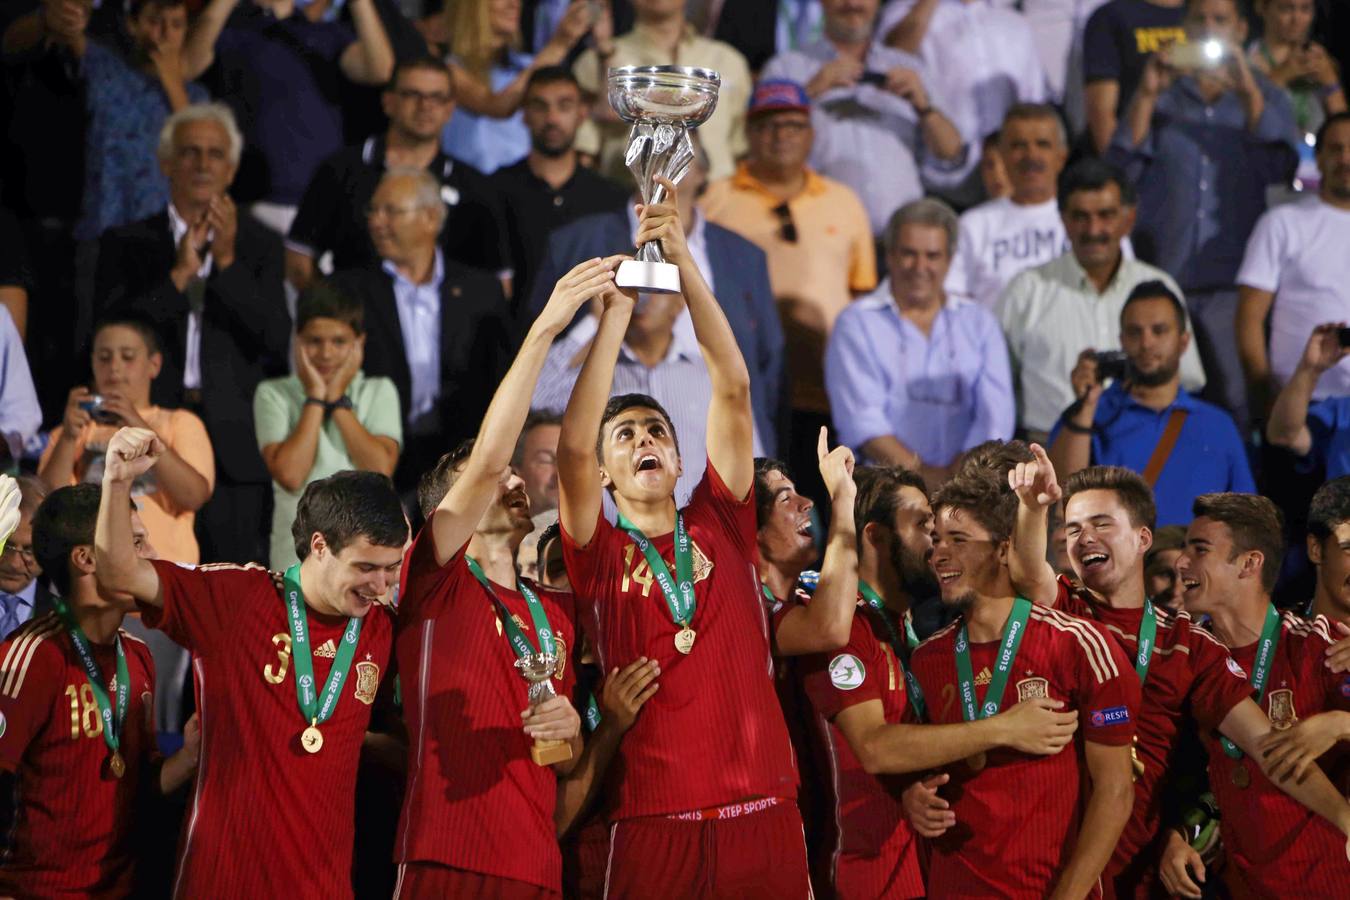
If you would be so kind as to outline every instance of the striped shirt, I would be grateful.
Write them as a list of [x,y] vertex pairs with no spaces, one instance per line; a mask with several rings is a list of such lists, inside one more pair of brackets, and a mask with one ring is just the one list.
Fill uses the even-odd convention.
[[[933,842],[927,888],[930,896],[995,896],[1031,900],[1047,897],[1073,851],[1086,798],[1080,756],[1081,740],[1115,746],[1131,744],[1140,703],[1140,683],[1125,655],[1096,624],[1043,606],[1033,606],[1001,704],[1005,710],[1021,700],[1042,697],[1060,700],[1079,713],[1080,727],[1074,742],[1053,756],[1032,756],[1004,747],[946,767],[951,779],[938,793],[950,801],[957,823]],[[930,637],[914,651],[910,665],[923,691],[929,720],[938,725],[964,721],[955,661],[957,621]],[[1000,644],[996,641],[969,645],[976,696],[982,699],[995,665]]]

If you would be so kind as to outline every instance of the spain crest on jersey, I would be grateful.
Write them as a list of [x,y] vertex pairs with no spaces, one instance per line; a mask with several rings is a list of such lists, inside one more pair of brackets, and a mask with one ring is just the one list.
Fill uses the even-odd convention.
[[713,568],[713,563],[700,548],[697,543],[691,539],[692,553],[692,573],[695,582],[700,582],[709,577]]
[[380,670],[378,665],[368,660],[356,663],[355,670],[356,681],[355,694],[356,699],[367,705],[371,705],[375,699],[380,679]]
[[1296,724],[1298,720],[1291,689],[1284,688],[1270,692],[1269,697],[1269,718],[1274,729],[1279,730],[1286,730]]
[[1017,683],[1018,703],[1037,698],[1049,698],[1047,679],[1040,677],[1032,677],[1023,679]]

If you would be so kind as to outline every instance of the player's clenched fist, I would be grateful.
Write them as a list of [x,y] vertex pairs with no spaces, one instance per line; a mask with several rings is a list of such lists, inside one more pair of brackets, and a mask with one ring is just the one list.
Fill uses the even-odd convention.
[[164,444],[152,429],[125,427],[115,433],[107,448],[104,477],[105,482],[131,481],[152,468],[167,449]]

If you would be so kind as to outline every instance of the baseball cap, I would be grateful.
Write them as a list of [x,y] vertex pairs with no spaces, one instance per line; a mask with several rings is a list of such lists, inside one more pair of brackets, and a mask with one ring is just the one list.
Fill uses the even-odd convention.
[[784,79],[766,79],[756,85],[749,104],[748,113],[751,117],[765,113],[785,111],[809,112],[810,108],[810,100],[803,86],[796,82]]

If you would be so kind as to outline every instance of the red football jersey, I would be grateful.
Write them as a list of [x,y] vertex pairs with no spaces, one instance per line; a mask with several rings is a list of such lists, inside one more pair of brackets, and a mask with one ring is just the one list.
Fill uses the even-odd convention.
[[[396,653],[410,743],[408,778],[395,854],[398,863],[432,862],[561,891],[561,860],[554,825],[557,785],[553,767],[536,765],[529,755],[533,740],[523,732],[520,713],[528,707],[527,682],[514,664],[517,657],[502,630],[496,607],[469,569],[462,549],[444,567],[436,566],[433,531],[423,528],[409,553],[400,593]],[[571,594],[536,588],[558,643],[554,686],[559,696],[570,696],[575,682],[575,617]],[[536,649],[538,644],[528,606],[520,592],[496,584],[493,589]]]
[[[300,736],[306,725],[298,705],[282,576],[254,565],[217,564],[193,568],[158,560],[154,562],[162,586],[163,607],[142,606],[143,620],[192,652],[201,739],[199,770],[182,837],[174,890],[175,897],[284,895],[289,899],[352,897],[351,868],[356,831],[354,802],[358,759],[380,681],[388,665],[393,633],[393,614],[383,606],[372,609],[364,618],[353,661],[332,717],[318,727],[325,739],[321,751],[311,754],[301,747]],[[346,617],[321,615],[306,607],[314,676],[320,689],[325,683],[348,621]]]
[[[939,791],[951,804],[957,823],[932,845],[928,885],[929,896],[993,896],[1035,899],[1047,896],[1070,855],[1077,836],[1083,802],[1082,783],[1086,778],[1076,742],[1053,756],[1029,756],[1003,747],[989,752],[978,771],[964,761],[946,767],[952,779]],[[1079,712],[1081,739],[1116,746],[1132,743],[1140,699],[1139,682],[1120,649],[1093,623],[1052,609],[1033,605],[1003,700],[1003,710],[1021,700],[1044,696],[1065,701],[1067,708]],[[928,720],[938,724],[963,722],[954,652],[959,620],[933,635],[915,650],[911,662],[925,698]],[[970,654],[977,698],[983,700],[1000,642],[971,643]]]
[[[659,661],[661,685],[622,742],[610,771],[616,819],[690,811],[758,797],[796,798],[797,774],[783,716],[775,694],[766,610],[756,569],[757,549],[753,493],[737,501],[710,464],[682,514],[693,545],[696,608],[691,624],[698,636],[690,654],[678,654],[673,641],[677,631],[660,588],[631,538],[599,515],[594,537],[584,549],[563,532],[565,561],[576,596],[588,601],[587,623],[605,672],[644,656]],[[673,533],[648,537],[673,572]]]
[[[66,896],[125,897],[133,891],[138,795],[151,776],[156,754],[152,721],[154,665],[147,645],[124,631],[120,632],[131,688],[118,750],[127,765],[123,778],[114,778],[106,766],[110,753],[104,737],[104,725],[84,666],[57,614],[49,612],[16,629],[0,647],[0,766],[16,776],[15,819],[0,869],[0,895],[27,897]],[[115,646],[91,644],[92,653],[108,688],[117,674]]]
[[[1169,800],[1169,787],[1176,770],[1178,734],[1188,718],[1195,720],[1203,731],[1213,731],[1237,704],[1252,695],[1249,683],[1237,673],[1226,647],[1205,630],[1195,626],[1189,615],[1156,606],[1157,630],[1147,680],[1143,686],[1141,707],[1136,723],[1136,754],[1144,769],[1135,783],[1135,805],[1104,875],[1113,882],[1116,897],[1150,896],[1165,835],[1162,825],[1164,803]],[[1122,650],[1132,672],[1138,651],[1138,632],[1144,609],[1118,609],[1093,602],[1062,578],[1055,608],[1097,621]]]
[[[1203,737],[1209,760],[1210,785],[1220,808],[1222,837],[1230,864],[1226,880],[1237,897],[1324,898],[1350,896],[1350,865],[1345,852],[1345,838],[1331,824],[1286,795],[1266,778],[1258,765],[1247,757],[1237,762],[1224,754],[1217,733],[1209,730]],[[1324,665],[1326,648],[1334,641],[1324,616],[1309,621],[1287,612],[1282,615],[1281,632],[1262,705],[1276,730],[1327,710],[1350,710],[1350,676],[1333,673]],[[1232,650],[1234,660],[1250,675],[1258,646],[1254,644]],[[1236,778],[1249,784],[1244,788],[1234,783],[1234,769],[1246,772]],[[1335,753],[1335,748],[1322,758],[1324,762]]]
[[815,715],[816,724],[827,750],[830,830],[827,845],[831,854],[831,878],[840,897],[869,896],[848,891],[849,868],[886,869],[885,891],[870,896],[892,898],[917,898],[925,895],[915,836],[904,814],[900,798],[910,779],[867,773],[833,718],[848,708],[874,699],[881,702],[887,723],[901,723],[907,706],[904,672],[876,615],[860,602],[854,614],[849,642],[837,652],[804,658],[802,679]]

